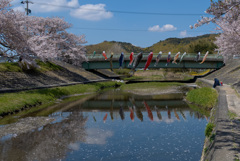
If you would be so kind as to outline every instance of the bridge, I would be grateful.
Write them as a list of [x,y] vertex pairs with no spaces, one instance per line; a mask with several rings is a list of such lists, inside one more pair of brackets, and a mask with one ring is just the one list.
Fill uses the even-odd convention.
[[[172,63],[175,54],[171,54],[171,61],[166,67],[167,58],[167,54],[163,53],[161,58],[157,66],[154,66],[154,65],[156,61],[157,54],[155,53],[152,60],[150,65],[149,65],[148,69],[154,68],[158,69],[159,68],[178,68],[205,69],[219,69],[224,66],[224,61],[223,57],[216,54],[209,54],[206,59],[204,63],[200,64],[204,56],[202,53],[197,63],[195,60],[196,58],[196,54],[188,54],[184,56],[180,64],[179,62],[180,58],[180,55],[177,61],[177,64]],[[111,69],[109,55],[107,60],[106,61],[102,55],[103,54],[99,54],[92,57],[92,55],[88,55],[88,62],[84,62],[82,63],[82,67],[87,70],[98,69]],[[112,68],[114,69],[118,69],[119,67],[119,58],[120,54],[115,54],[113,58],[112,59]],[[129,66],[128,67],[129,61],[130,63],[129,54],[125,54],[124,61],[122,67],[122,68],[126,68],[131,69],[133,65]],[[145,64],[147,60],[148,54],[143,54],[143,57],[137,68],[144,68]],[[133,55],[136,57],[137,54]]]

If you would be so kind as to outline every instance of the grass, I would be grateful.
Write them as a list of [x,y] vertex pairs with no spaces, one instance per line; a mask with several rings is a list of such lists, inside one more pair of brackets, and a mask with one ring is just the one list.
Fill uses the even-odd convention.
[[[34,69],[34,70],[42,72],[48,71],[59,70],[63,68],[50,62],[43,62],[39,60],[36,60],[37,64],[41,67],[40,68]],[[20,66],[19,66],[17,62],[16,63],[12,63],[6,62],[8,63],[0,63],[0,72],[23,72],[23,71]]]
[[215,126],[213,123],[208,123],[205,130],[205,136],[210,137],[212,133],[213,129]]
[[205,107],[211,109],[209,108],[213,108],[216,105],[217,101],[218,95],[216,91],[216,90],[213,89],[208,87],[204,87],[202,88],[191,90],[191,91],[187,93],[187,97],[186,98],[188,101],[197,105]]
[[17,112],[21,110],[29,107],[47,104],[63,96],[78,94],[92,93],[96,92],[101,89],[114,86],[119,86],[122,84],[118,82],[102,82],[104,83],[84,84],[77,85],[62,87],[52,88],[35,90],[13,93],[0,94],[0,115],[5,115],[10,113]]
[[130,69],[114,69],[113,71],[117,74],[121,75],[130,76],[130,73],[128,73],[132,70]]
[[131,91],[130,92],[141,94],[139,93],[153,93],[158,92],[162,90],[166,90],[170,88],[168,87],[174,87],[181,86],[184,84],[178,83],[167,83],[163,82],[165,83],[149,82],[151,83],[139,83],[129,84],[125,84],[120,87],[123,91],[127,92]]
[[228,115],[231,120],[236,119],[234,118],[238,117],[236,113],[229,111],[228,110]]
[[142,76],[132,76],[130,77],[124,78],[125,81],[136,80],[143,80],[145,78]]
[[0,72],[22,72],[22,70],[18,64],[19,63],[0,63]]
[[48,62],[44,62],[37,60],[36,61],[37,63],[40,67],[38,70],[42,72],[47,71],[60,70],[63,68],[59,66],[47,61]]

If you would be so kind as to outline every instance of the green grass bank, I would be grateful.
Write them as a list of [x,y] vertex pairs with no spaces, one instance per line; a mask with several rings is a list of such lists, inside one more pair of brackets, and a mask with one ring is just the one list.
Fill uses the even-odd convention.
[[190,102],[199,106],[200,106],[210,109],[214,107],[216,105],[217,101],[218,95],[217,91],[209,87],[203,87],[201,88],[192,90],[187,93],[187,95],[186,100]]
[[0,116],[13,113],[30,107],[47,104],[56,100],[64,96],[68,96],[78,94],[87,94],[94,93],[100,90],[105,88],[112,87],[121,86],[122,83],[118,82],[99,82],[101,83],[84,84],[69,86],[62,87],[52,88],[43,89],[26,91],[14,93],[10,93],[0,94]]

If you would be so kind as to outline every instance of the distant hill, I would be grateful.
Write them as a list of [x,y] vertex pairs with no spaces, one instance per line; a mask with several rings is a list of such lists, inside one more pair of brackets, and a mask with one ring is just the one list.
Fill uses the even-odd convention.
[[217,48],[215,44],[212,42],[214,42],[217,35],[218,34],[208,34],[204,35],[195,37],[179,38],[169,38],[163,41],[160,41],[147,48],[143,48],[135,46],[130,43],[123,42],[109,41],[105,41],[101,43],[93,45],[90,45],[86,46],[87,54],[91,54],[95,51],[98,53],[102,53],[102,51],[106,51],[106,53],[112,53],[110,52],[118,53],[125,52],[123,53],[128,53],[132,52],[137,53],[141,51],[145,53],[152,51],[157,54],[160,50],[164,53],[166,53],[170,51],[173,53],[180,51],[180,52],[184,52],[193,53],[210,51],[210,53],[213,53],[215,48]]
[[212,42],[214,42],[217,35],[215,34],[207,34],[202,36],[183,38],[169,38],[163,41],[159,41],[159,42],[151,46],[152,47],[145,48],[145,51],[150,51],[157,52],[161,51],[165,53],[169,52],[170,51],[174,53],[180,51],[180,52],[184,52],[193,53],[210,51],[212,53],[217,46]]
[[135,52],[135,53],[139,52],[143,50],[143,48],[137,47],[133,45],[130,43],[123,42],[109,41],[105,41],[103,42],[98,44],[92,45],[90,45],[86,46],[87,54],[92,54],[95,50],[97,54],[98,53],[102,53],[104,51],[107,53],[112,53],[110,52],[119,53],[123,52],[126,53]]

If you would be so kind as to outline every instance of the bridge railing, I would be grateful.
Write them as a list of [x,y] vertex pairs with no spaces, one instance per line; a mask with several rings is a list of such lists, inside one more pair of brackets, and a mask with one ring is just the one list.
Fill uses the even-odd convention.
[[[88,54],[86,55],[89,60],[94,59],[103,59],[104,61],[104,58],[102,54],[96,54],[94,57],[93,54]],[[208,54],[207,59],[223,60],[223,56],[216,54]],[[197,56],[197,54],[195,53],[187,53],[184,57],[184,59],[195,59]],[[115,54],[113,55],[113,59],[118,59],[120,56],[120,52],[119,54]],[[129,59],[130,53],[124,53],[124,57],[125,59]],[[168,53],[163,53],[161,57],[162,59],[163,57],[163,59],[168,57]],[[143,53],[143,58],[144,58],[148,57],[149,53]],[[204,57],[205,53],[202,53],[200,56],[199,60],[200,60]],[[157,57],[158,53],[153,53],[153,59]],[[171,56],[172,60],[176,54],[177,53],[172,53]],[[108,59],[109,57],[110,59],[111,54],[106,54]],[[135,53],[134,56],[137,56],[138,53]],[[182,54],[180,54],[180,56],[178,58],[179,60]]]

